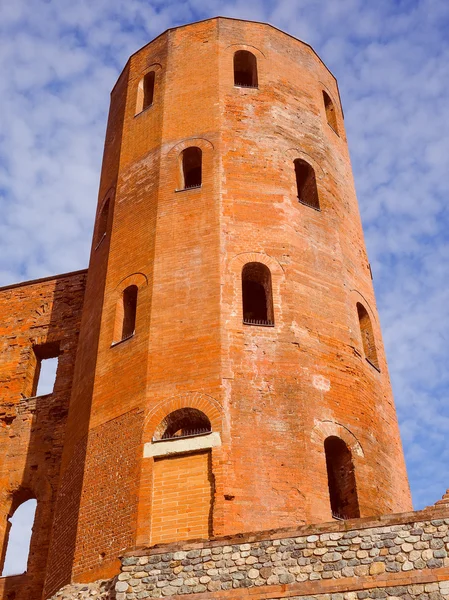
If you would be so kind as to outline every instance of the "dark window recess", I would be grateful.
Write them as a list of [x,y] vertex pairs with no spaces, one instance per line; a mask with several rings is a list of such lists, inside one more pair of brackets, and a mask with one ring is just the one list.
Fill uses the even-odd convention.
[[373,331],[371,321],[367,311],[361,303],[357,303],[357,310],[364,353],[367,360],[379,370],[379,365]]
[[185,189],[200,187],[202,183],[202,152],[200,148],[196,147],[188,147],[182,153],[182,188]]
[[151,71],[146,74],[139,82],[137,90],[136,111],[136,115],[140,113],[151,106],[152,106],[154,98],[155,82],[155,72]]
[[184,408],[171,412],[165,419],[161,426],[159,434],[154,437],[161,440],[176,439],[206,434],[211,432],[211,424],[207,416],[202,412],[193,408]]
[[246,264],[242,271],[242,292],[243,314],[243,323],[250,325],[273,326],[274,322],[271,282],[271,274],[269,269],[264,264],[255,262]]
[[248,51],[244,50],[241,50],[234,53],[234,86],[247,87],[258,88],[257,61],[255,55]]
[[334,131],[338,134],[337,122],[335,108],[333,103],[329,95],[323,90],[323,99],[326,115],[327,121]]
[[329,436],[324,443],[328,480],[329,492],[332,514],[334,518],[343,520],[360,517],[360,513],[358,501],[354,469],[351,453],[344,441],[335,436]]
[[154,93],[155,81],[155,72],[151,71],[144,76],[143,81],[143,103],[142,110],[144,110],[153,104]]
[[106,235],[107,231],[109,212],[110,201],[111,200],[107,199],[102,208],[100,214],[98,218],[97,232],[96,239],[96,245],[98,246],[102,240]]
[[298,200],[302,203],[318,210],[320,209],[318,193],[314,169],[305,161],[301,159],[296,159],[294,162],[297,190]]
[[138,289],[136,285],[131,285],[124,290],[123,295],[123,322],[121,339],[123,340],[129,338],[134,334],[135,330],[136,317],[137,301]]

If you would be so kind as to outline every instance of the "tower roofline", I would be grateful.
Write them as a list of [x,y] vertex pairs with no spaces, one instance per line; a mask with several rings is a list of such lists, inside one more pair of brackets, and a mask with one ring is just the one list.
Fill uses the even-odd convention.
[[338,84],[338,80],[313,47],[309,44],[298,38],[267,22],[261,21],[257,21],[246,19],[240,19],[218,15],[216,16],[169,28],[165,30],[146,44],[130,55],[118,77],[111,91],[111,95],[113,93],[117,84],[133,57],[156,40],[172,31],[210,21],[221,19],[225,19],[231,21],[235,21],[258,24],[267,26],[283,34],[308,47],[315,55],[321,63],[333,78],[336,84],[340,103],[341,105],[341,99]]

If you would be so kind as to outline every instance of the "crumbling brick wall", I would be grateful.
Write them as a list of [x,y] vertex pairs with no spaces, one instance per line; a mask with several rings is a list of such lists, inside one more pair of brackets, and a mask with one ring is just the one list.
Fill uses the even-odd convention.
[[[26,574],[0,578],[0,599],[38,600],[41,596],[54,508],[55,494],[58,484],[66,421],[68,411],[85,285],[86,271],[78,272],[1,288],[0,293],[1,334],[0,363],[0,382],[2,393],[0,401],[0,528],[0,554],[4,561],[7,542],[7,520],[21,498],[31,496],[37,498],[37,507]],[[58,369],[53,393],[36,397],[28,397],[33,388],[30,384],[36,365],[34,347],[51,343],[59,347]]]

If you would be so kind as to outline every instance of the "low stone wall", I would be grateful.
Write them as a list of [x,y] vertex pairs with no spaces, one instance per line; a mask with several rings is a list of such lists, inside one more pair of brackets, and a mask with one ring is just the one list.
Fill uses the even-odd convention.
[[194,543],[176,544],[130,551],[123,556],[121,572],[108,588],[94,590],[90,586],[66,588],[54,596],[54,600],[78,600],[94,597],[104,600],[132,600],[189,595],[193,599],[206,597],[241,600],[245,598],[263,599],[298,598],[313,598],[325,600],[363,600],[367,598],[397,598],[427,600],[449,599],[449,510],[434,510],[403,515],[392,515],[376,520],[361,519],[348,522],[337,522],[302,528],[295,531],[279,531]]

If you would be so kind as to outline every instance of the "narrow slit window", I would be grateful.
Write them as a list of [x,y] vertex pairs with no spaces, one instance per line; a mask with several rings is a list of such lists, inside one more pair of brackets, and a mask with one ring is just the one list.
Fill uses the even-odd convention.
[[109,212],[110,201],[111,200],[107,199],[102,208],[98,220],[96,240],[96,245],[98,246],[106,235],[107,231]]
[[196,147],[188,147],[182,153],[181,163],[182,175],[182,189],[187,189],[201,187],[202,183],[202,152],[200,148]]
[[343,520],[360,517],[360,513],[358,501],[354,468],[351,452],[343,440],[335,436],[330,436],[325,440],[324,445],[328,480],[329,494],[332,514],[334,518]]
[[122,340],[126,339],[134,335],[135,330],[136,318],[137,303],[138,289],[136,285],[131,285],[124,290],[122,298],[123,308],[123,317],[121,337]]
[[320,211],[320,206],[315,173],[311,165],[301,159],[296,159],[294,162],[297,190],[297,194],[299,202]]
[[357,303],[357,310],[362,341],[365,358],[379,370],[379,365],[376,348],[373,330],[371,321],[367,311],[361,303]]
[[27,571],[27,566],[29,554],[32,532],[37,504],[36,499],[31,498],[19,504],[8,519],[6,536],[6,553],[1,576],[3,577],[22,574]]
[[56,380],[60,351],[59,342],[53,342],[34,346],[31,358],[31,363],[27,379],[27,386],[26,395],[32,397],[45,395],[53,393]]
[[338,130],[337,123],[335,108],[333,103],[329,95],[323,90],[323,99],[326,115],[327,121],[333,130],[338,134]]
[[234,53],[234,85],[240,87],[246,87],[257,88],[258,86],[257,61],[256,56],[250,52],[245,50],[240,50]]
[[150,70],[140,81],[138,85],[137,96],[136,110],[136,114],[137,114],[152,106],[154,98],[155,82],[155,72]]
[[245,265],[242,271],[242,292],[243,314],[243,323],[249,325],[274,326],[274,318],[272,296],[271,273],[267,266],[261,263],[253,262]]

